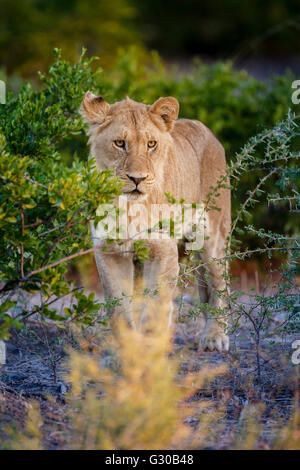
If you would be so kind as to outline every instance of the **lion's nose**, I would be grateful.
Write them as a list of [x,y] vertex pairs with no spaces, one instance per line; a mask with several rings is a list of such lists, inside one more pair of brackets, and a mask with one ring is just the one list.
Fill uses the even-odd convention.
[[146,176],[141,176],[137,177],[132,175],[127,174],[127,177],[136,184],[137,187],[138,185],[139,184],[147,178],[147,174]]

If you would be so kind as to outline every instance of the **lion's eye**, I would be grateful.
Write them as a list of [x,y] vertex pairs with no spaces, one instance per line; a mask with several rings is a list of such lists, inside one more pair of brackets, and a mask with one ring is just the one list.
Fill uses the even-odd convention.
[[154,148],[157,144],[158,143],[154,140],[150,140],[149,142],[148,140],[148,148]]
[[118,140],[114,140],[114,143],[116,147],[121,148],[125,148],[125,140],[117,139]]

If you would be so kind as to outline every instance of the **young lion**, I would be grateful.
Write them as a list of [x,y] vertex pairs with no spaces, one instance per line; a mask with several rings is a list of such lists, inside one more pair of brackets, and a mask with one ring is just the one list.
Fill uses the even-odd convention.
[[[89,125],[89,143],[99,171],[112,168],[118,177],[124,182],[122,198],[126,197],[128,205],[139,202],[149,212],[151,204],[167,204],[165,193],[171,193],[177,201],[183,199],[185,203],[202,203],[226,170],[226,161],[223,147],[209,129],[198,120],[178,119],[179,103],[174,97],[159,98],[152,106],[136,102],[128,98],[110,105],[102,98],[87,91],[81,106],[81,113]],[[209,210],[206,215],[206,230],[202,258],[207,265],[208,279],[199,290],[202,300],[215,307],[224,307],[224,302],[214,291],[225,289],[224,265],[212,260],[222,258],[224,254],[226,239],[230,232],[231,212],[230,193],[229,189],[222,188],[218,191],[217,204],[220,210]],[[150,250],[150,257],[144,264],[143,277],[147,287],[151,289],[158,287],[164,292],[164,299],[168,295],[169,311],[173,310],[172,299],[179,271],[178,254],[176,239],[165,240],[150,240],[146,242]],[[132,249],[133,239],[125,242],[126,250],[115,254],[100,252],[95,255],[100,277],[106,297],[121,297],[125,289],[129,299],[133,295],[134,275],[134,267]],[[208,317],[202,340],[204,348],[210,350],[227,351],[229,347],[229,339],[222,327],[215,319]],[[128,314],[131,305],[125,298],[121,310]],[[99,240],[94,243],[99,246]]]

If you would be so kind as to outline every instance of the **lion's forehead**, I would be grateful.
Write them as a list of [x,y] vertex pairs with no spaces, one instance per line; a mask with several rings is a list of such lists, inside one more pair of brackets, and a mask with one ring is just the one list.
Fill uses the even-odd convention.
[[129,110],[125,110],[112,116],[111,129],[112,132],[118,133],[118,137],[125,137],[148,138],[155,137],[158,133],[158,129],[149,117],[149,113],[140,111]]

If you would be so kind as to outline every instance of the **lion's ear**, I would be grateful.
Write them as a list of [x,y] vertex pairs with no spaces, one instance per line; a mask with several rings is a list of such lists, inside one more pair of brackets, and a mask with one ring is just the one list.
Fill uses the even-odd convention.
[[87,123],[91,125],[94,124],[100,124],[104,122],[111,106],[106,102],[104,100],[101,96],[98,96],[88,91],[85,95],[82,102],[80,107],[80,111],[83,117]]
[[166,125],[168,131],[172,130],[173,125],[178,116],[179,110],[179,104],[176,98],[172,97],[166,97],[164,98],[159,98],[150,108],[150,112],[157,114],[162,118]]

